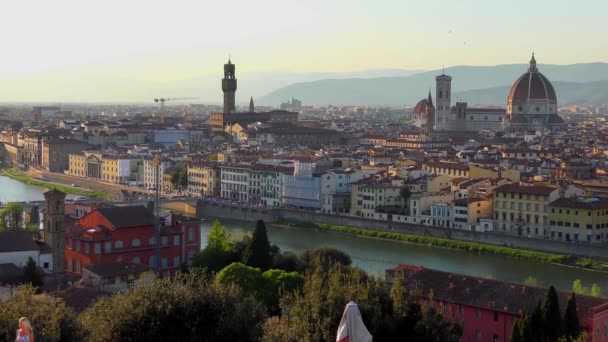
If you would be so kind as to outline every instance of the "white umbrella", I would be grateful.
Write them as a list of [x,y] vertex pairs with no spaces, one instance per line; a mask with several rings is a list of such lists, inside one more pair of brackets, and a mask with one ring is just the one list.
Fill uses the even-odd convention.
[[352,301],[346,305],[338,330],[336,342],[372,342],[372,336],[364,325],[360,312],[356,303]]

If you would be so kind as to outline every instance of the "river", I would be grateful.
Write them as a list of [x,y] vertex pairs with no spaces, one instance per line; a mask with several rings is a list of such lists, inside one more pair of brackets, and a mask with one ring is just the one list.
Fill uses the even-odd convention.
[[[462,251],[394,241],[358,237],[342,233],[303,228],[298,228],[267,225],[268,236],[271,243],[277,245],[284,251],[291,251],[298,253],[305,249],[323,246],[331,246],[348,253],[353,260],[353,264],[372,274],[378,275],[400,263],[416,265],[439,270],[475,276],[488,277],[507,282],[521,283],[529,277],[536,279],[538,286],[548,287],[552,285],[563,291],[571,290],[573,281],[579,278],[586,287],[598,283],[605,295],[608,290],[608,274],[599,272],[551,264],[494,255],[477,255]],[[253,230],[256,223],[248,222],[221,220],[229,233],[236,239]],[[211,221],[205,221],[202,226],[202,246],[206,245],[206,236],[212,226]]]
[[[608,293],[608,274],[539,262],[510,258],[505,256],[477,255],[457,250],[453,250],[436,247],[404,243],[395,241],[364,238],[335,232],[323,231],[314,229],[281,227],[268,225],[268,234],[270,242],[277,245],[284,251],[291,251],[298,253],[305,249],[323,246],[332,246],[350,254],[354,264],[372,274],[382,274],[386,268],[391,268],[400,263],[419,265],[429,268],[475,276],[490,277],[504,281],[520,283],[529,277],[534,277],[540,286],[553,285],[562,290],[570,290],[575,279],[580,279],[586,287],[594,283],[599,284],[605,294]],[[4,176],[0,176],[0,200],[4,203],[12,201],[43,201],[46,189],[28,185]],[[223,223],[232,236],[239,238],[254,229],[255,223],[249,222],[223,220]],[[211,226],[211,221],[205,221],[202,226],[202,246],[206,245],[206,238]]]
[[[18,202],[43,201],[44,197],[43,193],[47,191],[48,189],[43,188],[22,183],[9,177],[0,175],[0,202],[5,203],[17,201]],[[71,198],[76,197],[73,195],[67,195],[67,198]]]

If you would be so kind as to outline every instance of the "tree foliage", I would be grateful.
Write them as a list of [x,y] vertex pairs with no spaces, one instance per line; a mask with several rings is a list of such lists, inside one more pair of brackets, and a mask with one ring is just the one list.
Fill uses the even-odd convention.
[[571,340],[577,338],[579,334],[581,329],[577,311],[576,299],[574,291],[569,295],[566,307],[563,322],[563,332],[565,337]]
[[303,287],[304,278],[301,274],[294,272],[287,272],[275,269],[269,270],[262,273],[260,269],[235,262],[224,268],[217,274],[216,281],[220,284],[236,284],[241,288],[244,294],[249,294],[266,305],[267,309],[272,313],[278,312],[278,306],[281,295],[298,291]]
[[601,297],[601,289],[599,285],[595,283],[592,284],[591,288],[584,286],[584,285],[580,279],[576,279],[573,283],[572,291],[577,294],[582,295],[587,295],[597,297]]
[[171,183],[174,189],[184,189],[188,187],[187,170],[182,166],[177,166],[172,169],[171,174]]
[[5,341],[13,341],[15,338],[15,332],[18,328],[18,319],[23,316],[28,317],[35,333],[35,340],[39,342],[52,341],[79,341],[81,338],[74,312],[62,303],[52,298],[42,295],[35,295],[36,289],[32,286],[28,284],[17,288],[16,295],[3,302],[0,306],[0,340]]
[[23,223],[23,207],[20,203],[16,202],[12,202],[5,205],[0,211],[0,231],[17,231],[22,229]]
[[300,257],[305,268],[311,269],[312,268],[320,268],[323,270],[328,270],[333,264],[338,263],[345,266],[350,266],[352,262],[351,256],[333,247],[320,247],[315,249],[307,249],[302,252]]
[[80,320],[88,341],[241,341],[256,341],[262,334],[262,324],[266,317],[264,308],[251,297],[243,296],[236,286],[221,284],[208,280],[204,275],[191,273],[187,275],[178,275],[174,282],[168,279],[157,279],[149,286],[136,287],[100,300],[83,313]]
[[561,334],[561,317],[559,305],[559,301],[556,289],[551,285],[548,290],[542,305],[543,330],[544,336],[551,340],[556,340]]
[[513,325],[512,332],[512,333],[510,337],[509,342],[522,342],[524,341],[522,337],[520,327],[518,322],[517,322]]
[[408,185],[403,185],[400,189],[399,193],[400,195],[400,196],[404,202],[404,203],[407,207],[407,202],[411,196],[411,191]]
[[217,220],[215,220],[211,229],[208,234],[206,247],[199,253],[193,256],[192,261],[192,267],[204,268],[210,273],[214,273],[219,271],[228,265],[237,260],[230,238],[224,226]]
[[272,264],[272,257],[268,238],[264,221],[262,220],[258,220],[250,241],[245,250],[243,257],[243,263],[247,265],[265,270],[271,268]]
[[29,283],[34,287],[38,287],[42,285],[43,281],[41,276],[38,272],[36,262],[29,256],[23,269],[24,271],[24,282]]
[[[359,270],[335,263],[327,272],[319,268],[306,273],[303,291],[283,297],[281,304],[281,318],[266,321],[263,341],[328,341],[335,340],[335,336],[345,305],[352,300],[358,304],[365,325],[377,341],[394,340],[402,340],[406,335],[408,340],[421,341],[458,341],[462,333],[461,327],[446,320],[430,306],[425,310],[415,301],[396,301],[390,296],[410,298],[403,284],[393,290],[382,279],[371,277]],[[413,324],[401,324],[409,319]]]

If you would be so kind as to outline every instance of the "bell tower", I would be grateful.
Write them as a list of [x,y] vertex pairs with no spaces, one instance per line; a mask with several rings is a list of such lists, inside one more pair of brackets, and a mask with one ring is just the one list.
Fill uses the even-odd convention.
[[452,77],[447,75],[443,74],[436,77],[436,113],[435,128],[438,130],[450,130],[451,123],[449,119],[451,103],[451,83]]
[[65,253],[64,249],[65,241],[65,227],[64,223],[65,215],[64,207],[66,194],[60,191],[54,189],[44,193],[45,201],[43,229],[44,227],[44,241],[52,249],[53,263],[53,272],[59,273],[65,271]]
[[231,63],[230,57],[227,63],[228,64],[224,64],[224,77],[222,80],[222,88],[224,95],[224,115],[235,111],[235,93],[237,89],[237,80],[235,76],[235,65]]

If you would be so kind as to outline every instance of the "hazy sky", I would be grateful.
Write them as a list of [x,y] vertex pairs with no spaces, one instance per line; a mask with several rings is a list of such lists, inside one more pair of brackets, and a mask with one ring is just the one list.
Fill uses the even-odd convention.
[[531,51],[535,51],[540,63],[561,64],[608,61],[608,44],[602,43],[608,30],[604,22],[608,7],[608,0],[569,1],[561,0],[484,1],[340,0],[302,0],[152,1],[114,0],[94,1],[40,0],[40,1],[4,1],[0,26],[3,48],[0,54],[1,101],[42,99],[77,100],[68,93],[57,92],[62,82],[87,80],[94,82],[125,80],[160,82],[180,80],[221,73],[221,66],[231,54],[238,67],[237,73],[285,70],[301,72],[316,71],[346,71],[387,68],[420,69],[436,69],[444,65],[486,65],[528,62]]

